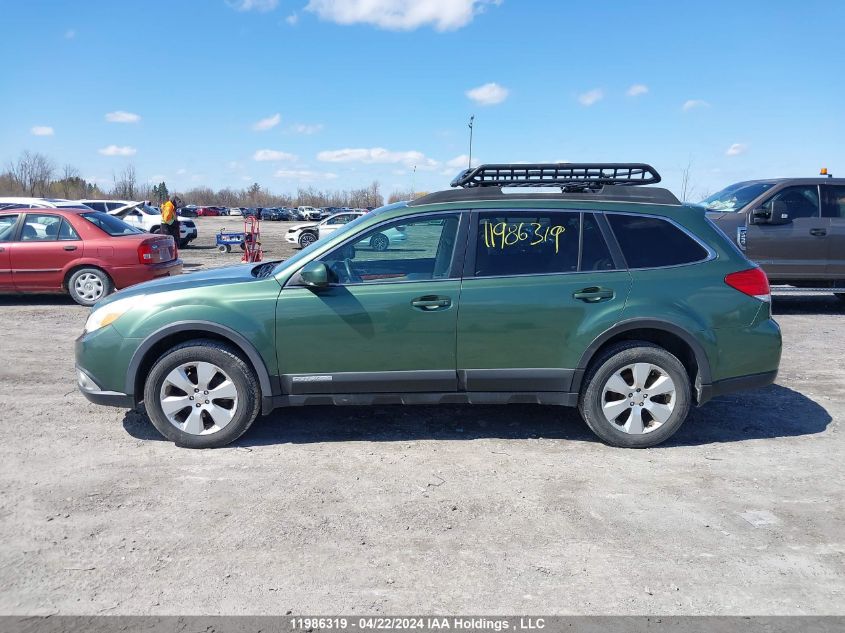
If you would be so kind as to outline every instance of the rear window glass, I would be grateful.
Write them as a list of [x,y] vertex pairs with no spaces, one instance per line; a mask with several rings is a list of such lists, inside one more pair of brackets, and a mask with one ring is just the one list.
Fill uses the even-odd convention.
[[618,241],[629,268],[653,268],[680,265],[700,261],[706,258],[708,254],[704,248],[681,230],[666,220],[651,217],[608,213],[607,217]]
[[133,227],[116,217],[101,212],[81,213],[82,217],[110,235],[114,236],[131,235],[138,234],[143,232]]

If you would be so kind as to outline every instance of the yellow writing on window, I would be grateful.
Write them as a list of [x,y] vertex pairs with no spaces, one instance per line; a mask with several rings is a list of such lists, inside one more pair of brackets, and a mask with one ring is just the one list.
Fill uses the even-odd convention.
[[521,222],[517,224],[505,222],[494,223],[483,221],[484,240],[486,248],[499,248],[503,250],[507,247],[526,242],[531,246],[535,246],[548,243],[553,241],[556,255],[559,251],[559,238],[566,230],[566,226],[556,225],[544,226],[540,223],[534,222],[529,223]]

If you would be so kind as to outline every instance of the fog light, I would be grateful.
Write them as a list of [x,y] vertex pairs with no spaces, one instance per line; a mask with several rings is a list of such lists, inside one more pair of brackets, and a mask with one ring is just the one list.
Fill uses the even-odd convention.
[[93,392],[100,391],[100,388],[87,374],[80,370],[78,370],[78,384],[81,389],[88,392]]

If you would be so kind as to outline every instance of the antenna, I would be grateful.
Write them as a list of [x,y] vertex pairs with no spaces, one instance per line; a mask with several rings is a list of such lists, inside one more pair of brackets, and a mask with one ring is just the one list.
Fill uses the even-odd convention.
[[471,169],[472,154],[473,132],[474,121],[475,115],[473,114],[470,118],[468,125],[470,133],[469,136],[469,152],[468,165],[468,169]]

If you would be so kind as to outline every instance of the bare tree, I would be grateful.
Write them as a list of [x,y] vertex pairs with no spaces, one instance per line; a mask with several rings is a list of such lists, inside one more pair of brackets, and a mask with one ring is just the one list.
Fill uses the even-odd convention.
[[687,162],[686,166],[681,169],[681,198],[682,202],[687,202],[696,195],[696,188],[692,180],[691,175],[693,162],[691,156]]
[[112,195],[117,198],[131,200],[135,199],[137,191],[137,182],[136,173],[134,165],[130,164],[124,169],[119,178],[113,175],[114,185]]
[[18,160],[10,164],[9,171],[13,179],[22,192],[32,197],[47,195],[48,191],[53,179],[55,168],[53,162],[47,157],[41,154],[24,151]]
[[62,178],[60,181],[61,192],[63,197],[68,199],[80,197],[79,184],[82,181],[79,170],[67,163],[63,168],[62,173]]

